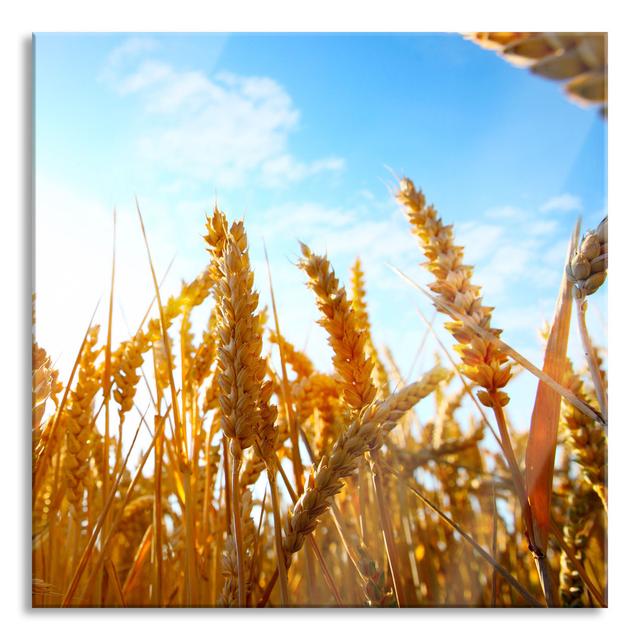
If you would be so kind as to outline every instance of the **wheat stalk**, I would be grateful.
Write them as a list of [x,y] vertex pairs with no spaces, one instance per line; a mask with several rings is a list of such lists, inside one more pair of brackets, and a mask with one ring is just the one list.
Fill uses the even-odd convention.
[[375,450],[381,446],[384,433],[390,430],[405,413],[435,389],[437,385],[448,378],[451,373],[441,368],[436,368],[428,372],[417,382],[407,386],[383,401],[372,404],[364,410],[358,419],[351,424],[335,443],[330,455],[322,459],[309,477],[305,491],[299,498],[289,515],[285,528],[284,548],[287,555],[287,563],[290,567],[291,557],[301,549],[305,539],[317,526],[318,519],[329,507],[330,498],[340,491],[344,479],[352,475],[357,468],[360,457],[366,452]]

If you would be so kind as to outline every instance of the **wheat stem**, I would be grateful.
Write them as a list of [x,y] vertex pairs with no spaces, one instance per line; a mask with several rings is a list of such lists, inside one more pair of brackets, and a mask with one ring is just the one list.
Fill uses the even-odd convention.
[[595,389],[596,395],[604,421],[604,428],[606,434],[608,426],[608,405],[607,396],[601,376],[595,352],[587,329],[586,318],[587,303],[586,299],[576,299],[577,315],[579,331],[587,363]]
[[379,451],[373,451],[370,456],[370,466],[374,482],[374,490],[383,529],[383,536],[391,573],[398,606],[403,607],[407,607],[407,598],[401,576],[402,575],[401,566],[396,544],[395,537],[387,505],[385,499],[385,494],[379,455]]
[[277,558],[281,602],[282,606],[289,606],[289,598],[285,558],[282,543],[282,532],[281,528],[279,500],[277,487],[274,471],[268,468],[267,475],[271,494],[274,525],[275,543]]
[[232,468],[231,482],[233,521],[233,531],[237,564],[238,594],[237,607],[246,607],[246,584],[244,570],[244,554],[242,534],[240,494],[240,486],[239,477],[242,458],[233,454],[233,446],[231,458]]

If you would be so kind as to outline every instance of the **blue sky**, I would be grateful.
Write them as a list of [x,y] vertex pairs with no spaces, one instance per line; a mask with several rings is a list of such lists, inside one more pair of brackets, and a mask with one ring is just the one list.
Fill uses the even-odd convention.
[[[343,281],[356,254],[362,258],[367,279],[375,341],[389,345],[406,375],[425,330],[415,309],[432,313],[429,303],[389,270],[390,263],[425,284],[418,246],[391,195],[396,175],[408,175],[421,187],[466,247],[467,263],[476,265],[476,279],[507,341],[539,364],[542,358],[536,330],[552,316],[568,238],[578,215],[583,217],[583,229],[596,226],[606,211],[606,124],[594,110],[583,109],[566,100],[559,85],[533,76],[454,34],[325,35],[37,34],[35,47],[36,165],[36,288],[38,299],[38,338],[66,373],[95,304],[101,296],[100,321],[105,324],[110,265],[112,209],[118,212],[118,256],[115,325],[116,340],[136,327],[153,293],[135,214],[134,195],[139,197],[158,271],[176,256],[164,290],[166,296],[204,267],[208,259],[201,239],[205,214],[216,200],[230,217],[243,217],[247,225],[258,287],[265,290],[266,272],[261,241],[267,244],[283,329],[289,339],[306,348],[322,367],[328,367],[329,354],[304,277],[295,267],[298,239],[330,257]],[[518,428],[527,427],[536,381],[523,376],[514,386],[513,414]],[[590,317],[595,337],[602,344],[606,330],[606,287],[592,299]],[[430,343],[417,367],[430,367],[435,347]],[[574,339],[571,353],[578,359],[579,349]]]

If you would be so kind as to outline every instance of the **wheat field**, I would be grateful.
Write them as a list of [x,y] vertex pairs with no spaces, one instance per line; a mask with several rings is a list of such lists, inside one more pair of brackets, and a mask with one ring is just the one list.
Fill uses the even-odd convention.
[[[607,607],[607,377],[604,345],[592,345],[589,334],[588,297],[605,284],[608,253],[607,218],[596,229],[568,238],[566,271],[556,274],[559,290],[555,315],[541,331],[546,347],[540,369],[503,340],[462,246],[456,244],[455,230],[409,178],[402,178],[394,193],[425,260],[423,281],[404,283],[420,290],[427,305],[444,317],[455,347],[442,343],[428,368],[404,380],[390,347],[379,343],[367,306],[367,278],[355,254],[349,283],[338,280],[329,257],[313,251],[313,237],[300,243],[297,265],[316,299],[318,319],[332,352],[332,369],[322,370],[281,332],[274,289],[258,297],[249,256],[249,239],[242,221],[216,207],[202,222],[203,252],[210,260],[200,275],[164,300],[150,250],[149,311],[129,338],[117,345],[111,339],[113,288],[105,327],[90,323],[67,380],[60,377],[44,345],[33,342],[32,517],[32,605],[45,607]],[[515,376],[533,376],[538,386],[528,432],[515,432],[508,413],[510,383]],[[569,333],[579,334],[587,365],[567,359]],[[194,333],[190,314],[200,306],[209,318],[201,336]]]

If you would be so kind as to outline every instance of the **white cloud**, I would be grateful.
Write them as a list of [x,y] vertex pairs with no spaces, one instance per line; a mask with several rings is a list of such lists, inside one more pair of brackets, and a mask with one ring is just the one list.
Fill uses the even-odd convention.
[[121,44],[112,50],[108,56],[104,67],[100,76],[100,79],[106,82],[111,83],[117,82],[118,75],[120,74],[124,65],[141,56],[156,50],[159,47],[157,41],[147,36],[133,36],[128,38]]
[[485,215],[488,219],[492,220],[507,221],[505,220],[512,221],[521,220],[526,218],[526,213],[520,208],[509,205],[504,205],[506,206],[494,207],[488,210]]
[[[514,287],[523,286],[539,291],[547,287],[556,287],[562,272],[562,259],[566,245],[557,241],[558,220],[541,219],[538,214],[508,205],[486,211],[484,216],[475,221],[456,225],[456,243],[464,247],[466,263],[476,268],[475,282],[481,286],[486,303],[501,305],[508,302],[508,297],[515,291]],[[493,221],[502,219],[500,225]]]
[[131,57],[152,49],[149,43],[129,41],[111,54],[103,77],[119,95],[130,100],[137,99],[146,115],[144,128],[134,142],[141,163],[171,172],[176,178],[184,176],[211,184],[218,188],[245,186],[250,181],[271,188],[283,187],[320,173],[335,173],[344,169],[344,159],[334,156],[305,160],[294,156],[289,147],[289,139],[299,124],[300,114],[284,87],[270,77],[242,76],[227,72],[220,72],[211,77],[199,70],[182,70],[156,59],[143,59],[133,67],[126,63]]
[[557,220],[552,219],[550,220],[531,220],[526,226],[526,231],[529,236],[544,237],[542,236],[551,237],[557,229],[558,225]]
[[496,249],[488,262],[480,263],[475,280],[482,288],[486,303],[491,304],[493,299],[507,292],[510,286],[531,274],[531,264],[535,255],[530,246],[516,244],[511,241]]
[[345,161],[341,158],[328,158],[308,163],[304,163],[296,160],[289,154],[284,154],[273,158],[264,162],[261,168],[261,178],[263,183],[268,186],[274,187],[283,186],[291,182],[297,182],[303,179],[325,171],[339,171],[343,169]]
[[158,43],[152,38],[145,36],[132,36],[126,40],[112,51],[109,55],[107,62],[110,67],[116,67],[123,63],[128,59],[144,53],[148,53],[158,48]]
[[457,232],[456,244],[464,247],[465,253],[465,261],[470,264],[476,264],[496,251],[505,233],[505,227],[478,222],[461,223]]
[[543,262],[549,266],[561,269],[565,263],[567,256],[569,240],[560,240],[553,243],[554,244],[549,244],[547,249],[544,253],[542,257]]
[[579,211],[583,209],[581,200],[577,195],[566,193],[551,198],[541,205],[540,210],[541,212],[546,213],[556,211],[563,212]]
[[299,240],[309,244],[314,251],[327,254],[339,266],[349,264],[359,255],[379,275],[388,273],[385,261],[403,267],[409,260],[417,264],[422,259],[417,243],[411,234],[407,223],[392,203],[384,209],[385,213],[380,216],[380,204],[365,204],[348,208],[332,207],[312,202],[297,203],[286,203],[261,211],[255,211],[247,220],[248,230],[257,237],[264,237],[267,242],[291,242],[290,246],[297,256],[298,248],[294,241]]
[[258,212],[251,216],[252,220],[249,224],[254,228],[256,232],[267,239],[276,239],[281,238],[283,234],[292,235],[306,242],[315,242],[330,234],[335,230],[339,230],[356,223],[358,219],[358,214],[355,210],[351,210],[324,206],[318,203],[309,202],[301,203],[287,203]]
[[171,67],[160,62],[149,61],[142,64],[137,71],[121,80],[117,86],[117,90],[121,95],[125,95],[137,92],[154,85],[167,78],[171,73]]
[[496,308],[493,313],[494,324],[502,329],[508,334],[517,331],[529,332],[533,338],[539,328],[541,328],[545,320],[550,321],[554,308],[554,301],[545,300],[543,305],[542,300],[536,304],[532,304],[521,306],[516,306],[509,308]]

